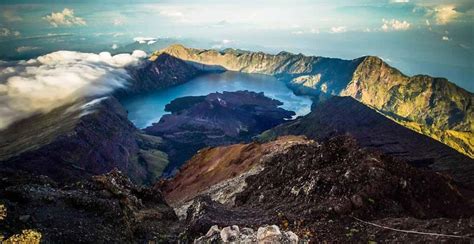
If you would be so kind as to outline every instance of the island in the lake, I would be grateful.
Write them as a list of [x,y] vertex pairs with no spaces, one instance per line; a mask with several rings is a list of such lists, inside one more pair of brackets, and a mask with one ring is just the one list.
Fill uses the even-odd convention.
[[250,141],[253,137],[290,119],[296,114],[292,112],[279,107],[283,104],[277,100],[266,97],[263,93],[259,93],[248,91],[237,91],[235,92],[212,93],[205,96],[191,96],[178,98],[166,105],[165,111],[172,113],[163,116],[160,121],[143,130],[148,134],[161,137],[167,142],[164,151],[168,153],[170,159],[169,170],[175,169],[200,149],[205,147],[230,144]]

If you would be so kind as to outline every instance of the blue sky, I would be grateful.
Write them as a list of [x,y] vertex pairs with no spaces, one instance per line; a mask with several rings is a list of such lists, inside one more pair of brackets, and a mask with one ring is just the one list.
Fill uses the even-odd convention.
[[[167,1],[89,1],[85,0],[67,1],[15,1],[3,0],[0,4],[0,60],[25,58],[57,50],[73,50],[86,52],[115,51],[131,51],[127,48],[157,48],[171,42],[183,42],[188,45],[206,48],[222,48],[231,47],[272,52],[284,50],[312,55],[330,56],[350,59],[365,55],[377,55],[409,75],[421,73],[445,77],[470,91],[474,91],[474,54],[473,50],[474,28],[474,0],[455,0],[441,1],[437,0],[417,1],[412,0],[310,1]],[[135,43],[138,39],[145,43]],[[145,40],[135,38],[150,38]]]

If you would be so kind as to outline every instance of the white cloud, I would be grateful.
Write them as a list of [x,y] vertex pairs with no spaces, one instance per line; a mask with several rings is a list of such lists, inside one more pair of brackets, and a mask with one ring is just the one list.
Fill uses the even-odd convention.
[[312,28],[308,30],[300,30],[292,31],[291,33],[295,35],[310,34],[318,34],[320,33],[319,29],[315,28]]
[[4,27],[0,27],[0,37],[13,37],[20,36],[20,32],[18,31],[12,30]]
[[66,8],[61,12],[52,12],[50,15],[46,15],[46,16],[42,18],[49,22],[52,26],[56,27],[61,26],[85,25],[87,24],[85,20],[84,19],[80,17],[76,17],[74,14],[74,10],[72,9]]
[[407,0],[392,0],[389,2],[396,3],[408,3],[411,1]]
[[453,5],[447,5],[445,6],[439,6],[434,9],[436,22],[439,25],[444,25],[450,22],[454,19],[459,16],[459,13],[455,10],[455,6]]
[[19,46],[21,47],[17,47],[16,50],[19,53],[30,51],[40,49],[39,47],[33,46]]
[[211,47],[214,49],[219,49],[223,48],[227,46],[230,46],[228,45],[236,42],[234,40],[224,39],[220,41],[216,44]]
[[131,54],[120,54],[113,56],[109,53],[105,52],[97,54],[68,51],[58,51],[26,61],[0,63],[0,129],[4,128],[13,122],[39,112],[47,112],[53,109],[85,97],[99,96],[107,94],[116,88],[125,86],[130,77],[124,68],[128,66],[139,64],[141,59],[147,56],[143,51],[135,51]]
[[342,33],[347,32],[347,27],[343,26],[338,26],[336,27],[332,27],[330,31],[332,33]]
[[402,31],[407,30],[409,29],[411,25],[410,23],[406,21],[402,21],[394,19],[390,20],[382,19],[383,24],[380,28],[384,31]]
[[156,42],[157,40],[157,38],[149,37],[136,37],[133,39],[136,43],[137,42],[141,44],[145,44],[145,43],[149,45],[150,45]]
[[170,10],[163,10],[159,12],[161,16],[162,15],[168,17],[182,17],[185,15],[180,11],[179,11],[168,9]]
[[442,39],[444,41],[450,41],[450,38],[447,36],[443,36]]
[[116,18],[118,19],[114,19],[113,21],[113,25],[118,26],[122,26],[124,24],[124,20],[122,19]]
[[117,49],[119,46],[116,44],[114,44],[110,47],[114,50]]

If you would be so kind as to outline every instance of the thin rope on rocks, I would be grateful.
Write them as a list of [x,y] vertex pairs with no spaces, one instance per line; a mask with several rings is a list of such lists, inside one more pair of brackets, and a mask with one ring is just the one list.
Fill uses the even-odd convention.
[[447,234],[433,233],[427,232],[423,232],[411,230],[406,230],[398,229],[390,227],[379,225],[371,222],[365,221],[356,217],[352,216],[350,216],[354,219],[360,222],[371,225],[377,227],[386,229],[394,231],[412,234],[417,234],[434,236],[445,237],[453,238],[470,239],[474,237],[466,236],[453,235]]

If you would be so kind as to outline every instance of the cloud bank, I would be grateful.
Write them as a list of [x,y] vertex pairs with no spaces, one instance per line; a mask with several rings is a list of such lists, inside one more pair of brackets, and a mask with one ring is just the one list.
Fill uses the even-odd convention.
[[402,31],[407,30],[409,29],[411,25],[410,23],[406,21],[402,21],[394,19],[390,20],[382,19],[383,24],[380,28],[384,31]]
[[82,18],[80,17],[76,17],[74,14],[74,9],[64,8],[65,9],[61,12],[53,12],[49,15],[46,15],[46,16],[42,18],[49,22],[52,26],[57,27],[61,26],[86,25],[86,21]]
[[140,44],[145,44],[145,43],[149,45],[150,45],[156,42],[157,40],[157,38],[149,37],[136,37],[133,39],[136,43],[137,42]]
[[12,30],[4,27],[0,27],[0,37],[15,37],[20,36],[20,32],[18,31]]
[[332,33],[342,33],[347,32],[347,27],[343,26],[338,26],[336,27],[332,27],[330,31]]
[[97,54],[68,51],[57,51],[28,61],[10,62],[0,62],[0,130],[18,120],[40,112],[48,112],[55,108],[74,102],[81,98],[104,95],[119,87],[125,86],[130,78],[124,67],[138,65],[147,54],[142,51],[135,51],[131,54],[120,54],[113,56],[107,52]]
[[436,23],[440,25],[444,25],[450,22],[457,17],[458,17],[459,13],[455,10],[455,6],[453,5],[450,5],[446,6],[442,6],[435,8],[435,13]]

